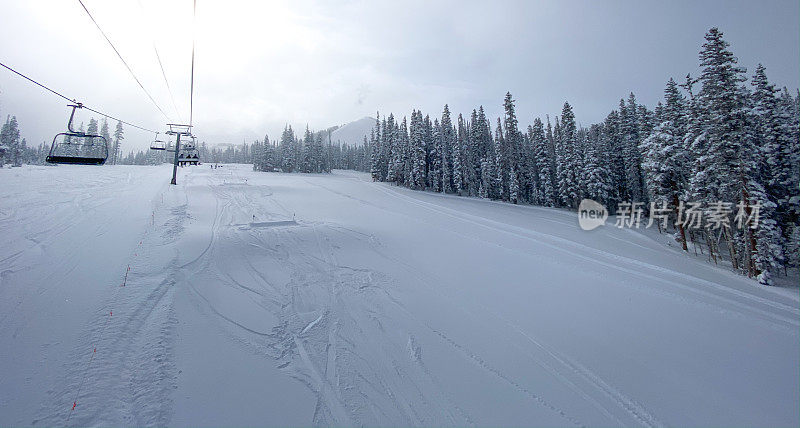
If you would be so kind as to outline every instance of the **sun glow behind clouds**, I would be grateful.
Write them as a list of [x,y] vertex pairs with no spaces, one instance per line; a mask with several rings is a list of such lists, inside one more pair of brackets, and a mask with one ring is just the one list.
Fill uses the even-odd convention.
[[[223,142],[232,134],[258,136],[284,123],[304,123],[315,116],[320,120],[311,126],[330,126],[330,116],[316,111],[318,107],[331,106],[321,100],[335,93],[337,73],[329,68],[337,62],[330,57],[344,41],[325,32],[326,20],[290,2],[233,0],[223,1],[198,0],[196,20],[192,16],[192,0],[128,0],[111,2],[82,0],[168,118],[159,113],[129,74],[77,1],[44,0],[17,5],[34,24],[13,31],[16,35],[36,42],[33,50],[20,50],[5,60],[88,105],[150,128],[163,127],[164,122],[188,122],[192,37],[196,40],[194,119],[197,134],[207,133],[212,140]],[[157,46],[173,97],[168,92],[152,44]],[[61,68],[46,67],[35,72],[43,56]],[[51,114],[63,122],[56,99]],[[39,99],[45,97],[23,88],[23,92]],[[349,121],[353,117],[346,111],[338,121]],[[354,98],[360,82],[351,84]],[[88,122],[89,114],[79,120]]]

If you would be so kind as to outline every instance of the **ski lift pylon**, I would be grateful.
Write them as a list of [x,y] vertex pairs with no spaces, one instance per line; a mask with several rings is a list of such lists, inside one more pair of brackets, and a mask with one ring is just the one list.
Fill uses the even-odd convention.
[[106,140],[103,136],[81,132],[74,131],[72,126],[75,110],[83,107],[81,103],[77,103],[68,105],[73,108],[68,123],[68,132],[59,133],[54,137],[46,162],[56,164],[101,165],[105,163],[108,157],[108,145]]

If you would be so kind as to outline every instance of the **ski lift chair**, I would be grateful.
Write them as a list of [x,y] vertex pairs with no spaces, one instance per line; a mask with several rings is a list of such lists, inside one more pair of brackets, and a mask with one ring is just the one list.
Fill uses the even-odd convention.
[[59,164],[98,165],[103,165],[106,161],[108,157],[108,145],[106,140],[103,136],[81,132],[77,132],[73,130],[72,126],[75,110],[83,106],[79,103],[75,105],[68,105],[73,108],[68,124],[68,132],[60,133],[55,136],[48,155],[46,158],[46,163]]
[[158,135],[159,133],[157,131],[155,140],[150,144],[150,150],[158,150],[163,151],[167,150],[167,142],[162,140],[158,140]]

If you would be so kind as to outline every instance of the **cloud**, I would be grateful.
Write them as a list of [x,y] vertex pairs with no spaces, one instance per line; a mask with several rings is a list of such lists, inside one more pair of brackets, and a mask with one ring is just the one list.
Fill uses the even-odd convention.
[[[687,2],[683,3],[560,1],[538,2],[419,1],[391,2],[369,1],[198,1],[197,19],[193,30],[191,2],[183,0],[111,2],[84,0],[151,94],[174,122],[188,120],[192,36],[196,37],[194,120],[199,140],[234,143],[278,134],[285,124],[319,129],[376,114],[392,112],[401,117],[416,107],[431,115],[438,115],[446,102],[454,113],[467,113],[482,103],[490,116],[500,115],[503,95],[510,90],[516,99],[522,125],[532,122],[533,117],[558,114],[564,101],[569,100],[583,125],[598,121],[632,90],[642,102],[653,105],[660,99],[665,81],[697,70],[697,56],[705,31],[712,26],[721,26],[743,66],[751,68],[763,61],[772,82],[798,88],[798,2],[774,2],[770,8],[744,1]],[[1,59],[83,103],[147,127],[162,129],[167,119],[158,113],[77,3],[58,0],[40,0],[33,2],[9,2],[4,9],[5,24],[0,27]],[[48,140],[65,126],[68,112],[63,102],[5,72],[0,75],[0,114],[17,114],[24,135],[33,143]],[[128,129],[127,147],[144,148],[151,135]],[[152,49],[156,42],[175,101],[174,108]],[[86,111],[77,120],[89,121]],[[778,31],[762,32],[767,26]]]

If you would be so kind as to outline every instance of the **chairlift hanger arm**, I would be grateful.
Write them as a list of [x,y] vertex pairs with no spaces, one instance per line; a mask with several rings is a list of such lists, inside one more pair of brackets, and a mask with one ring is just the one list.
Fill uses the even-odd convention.
[[78,132],[74,131],[73,126],[73,122],[74,116],[76,109],[81,108],[83,107],[82,103],[78,103],[74,104],[71,104],[67,106],[72,107],[72,111],[69,120],[68,125],[68,129],[70,133],[77,134],[82,134],[82,132]]

